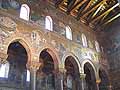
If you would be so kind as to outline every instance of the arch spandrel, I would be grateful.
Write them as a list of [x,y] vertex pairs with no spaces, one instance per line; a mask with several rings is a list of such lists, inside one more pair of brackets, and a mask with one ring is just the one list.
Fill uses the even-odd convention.
[[58,68],[59,68],[59,66],[61,63],[58,52],[57,52],[55,48],[51,46],[46,43],[44,43],[46,44],[42,43],[42,48],[40,45],[40,49],[39,47],[36,53],[38,56],[36,57],[39,57],[41,52],[46,49],[47,49],[47,51],[52,57],[55,64],[55,67]]
[[78,58],[72,53],[70,52],[65,52],[63,57],[62,58],[62,65],[64,69],[65,67],[65,65],[64,65],[66,58],[70,56],[73,57],[78,66],[79,70],[79,73],[82,73],[81,69],[82,71],[81,66],[81,65]]
[[23,46],[26,50],[26,51],[28,54],[28,62],[31,60],[32,56],[32,50],[33,52],[32,46],[30,42],[29,38],[28,38],[21,34],[15,33],[13,34],[9,37],[4,40],[4,53],[7,54],[8,48],[11,43],[14,42],[18,41],[19,43],[23,45]]

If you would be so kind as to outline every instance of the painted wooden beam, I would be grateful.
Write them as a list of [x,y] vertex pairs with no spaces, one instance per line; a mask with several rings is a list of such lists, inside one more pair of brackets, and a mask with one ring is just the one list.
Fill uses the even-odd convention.
[[120,10],[118,11],[108,18],[104,21],[105,22],[100,24],[104,26],[112,22],[116,19],[120,17],[119,14],[120,14]]
[[81,14],[84,10],[86,7],[86,5],[87,7],[90,1],[89,0],[85,2],[84,5],[83,5],[80,7],[78,8],[80,8],[77,15],[76,19],[79,20],[79,18]]
[[104,12],[99,16],[98,16],[92,20],[91,21],[90,23],[94,23],[95,21],[99,19],[105,15],[109,12],[113,10],[115,8],[119,6],[119,3],[116,4],[110,8],[106,11]]
[[71,9],[70,11],[73,11],[78,8],[86,2],[88,0],[81,0],[83,1],[78,1]]
[[56,0],[55,5],[56,8],[58,8],[58,6],[65,0]]
[[89,8],[84,12],[81,14],[81,17],[84,18],[85,17],[90,13],[95,10],[104,3],[107,1],[105,0],[101,1],[100,1],[93,6],[94,7]]
[[72,0],[68,6],[67,9],[67,14],[71,14],[70,13],[72,9],[72,8],[77,0]]

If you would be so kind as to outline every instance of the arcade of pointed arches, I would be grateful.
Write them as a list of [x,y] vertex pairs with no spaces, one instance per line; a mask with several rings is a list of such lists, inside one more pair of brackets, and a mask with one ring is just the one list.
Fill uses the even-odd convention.
[[[43,77],[43,82],[45,78],[50,78],[46,81],[51,81],[51,82],[46,82],[46,84],[51,86],[51,88],[55,89],[55,77],[56,71],[59,71],[59,64],[62,63],[64,68],[66,72],[66,75],[64,79],[65,79],[63,83],[63,89],[66,90],[67,88],[71,90],[72,90],[74,86],[74,89],[76,90],[80,86],[76,83],[80,82],[75,80],[78,80],[74,77],[80,77],[81,73],[87,74],[86,75],[86,79],[85,77],[87,87],[86,88],[90,90],[95,89],[98,87],[94,84],[96,84],[96,80],[98,76],[95,75],[98,75],[95,67],[93,63],[89,60],[83,60],[82,65],[81,63],[77,57],[74,54],[67,52],[68,53],[63,55],[62,61],[57,61],[60,60],[57,55],[53,52],[55,51],[51,51],[54,49],[47,48],[47,47],[43,49],[40,52],[39,60],[37,60],[41,63],[43,63],[43,66],[37,70],[37,78],[38,80],[40,79],[39,76],[42,75]],[[22,38],[15,38],[11,40],[11,44],[9,40],[9,43],[7,52],[8,56],[7,61],[9,63],[2,65],[1,66],[0,73],[4,73],[0,76],[2,78],[10,79],[9,80],[13,80],[16,78],[12,79],[11,79],[13,74],[14,69],[12,68],[16,68],[16,70],[20,71],[22,70],[17,67],[16,67],[20,62],[18,59],[19,55],[23,56],[26,60],[21,61],[23,63],[19,66],[22,67],[24,67],[21,72],[24,77],[21,79],[25,79],[27,81],[25,82],[30,82],[30,72],[27,68],[27,63],[31,61],[32,61],[33,58],[32,53],[32,47],[30,47],[30,43],[28,46],[28,42],[27,42]],[[105,84],[107,83],[108,86],[109,84],[109,80],[105,81],[104,82],[104,78],[102,78],[102,76],[107,77],[107,75],[100,70],[100,74],[101,82],[103,82],[103,84],[100,83],[100,90],[101,90],[105,87],[106,89]],[[16,54],[16,60],[10,60],[14,58],[13,57],[12,58],[11,53],[16,53],[17,50],[18,54]],[[91,86],[89,82],[91,81],[89,80],[93,80],[94,81],[93,85],[95,86]],[[24,55],[25,53],[24,57],[21,53],[21,51]],[[40,73],[41,69],[42,68],[42,73]],[[37,87],[38,89],[41,87]],[[36,82],[40,83],[39,82],[39,81]],[[45,75],[46,77],[43,76]],[[54,81],[53,83],[52,80]],[[28,61],[29,59],[30,61]],[[49,66],[49,70],[48,68]],[[92,75],[93,73],[93,77]],[[74,85],[73,83],[74,81]],[[17,73],[16,74],[17,76]],[[19,78],[19,75],[18,76]],[[24,80],[23,81],[24,83]]]
[[[43,45],[43,48],[40,48],[38,53],[35,48],[34,50],[34,46],[32,46],[30,41],[29,38],[24,37],[24,35],[18,35],[14,34],[11,36],[5,41],[6,45],[4,49],[4,53],[8,55],[7,60],[6,58],[7,63],[5,64],[0,64],[0,83],[15,84],[16,87],[16,84],[23,87],[27,90],[29,90],[31,86],[31,85],[35,85],[37,82],[36,87],[32,87],[33,90],[59,90],[55,88],[57,87],[56,82],[56,80],[58,84],[59,80],[61,85],[61,90],[80,90],[84,88],[86,88],[86,90],[98,90],[97,88],[96,81],[99,77],[101,80],[99,87],[99,90],[103,90],[103,89],[107,90],[109,84],[109,80],[107,75],[104,69],[99,69],[98,73],[97,71],[98,67],[96,69],[95,67],[91,60],[82,60],[83,62],[80,61],[77,56],[70,52],[66,52],[66,54],[64,54],[63,58],[60,58],[58,52],[51,46]],[[29,21],[30,15],[30,9],[28,5],[24,3],[21,7],[20,14],[20,18]],[[53,21],[51,17],[52,16],[46,16],[45,19],[45,29],[50,30],[48,31],[53,31]],[[66,38],[70,40],[72,40],[72,31],[70,27],[66,25]],[[82,32],[81,38],[82,40],[83,47],[88,47],[87,38]],[[96,51],[100,52],[99,42],[98,44],[97,40],[95,43]],[[62,74],[60,70],[60,69],[62,68]],[[83,84],[87,86],[82,87]],[[31,84],[30,85],[31,82],[35,82]],[[58,75],[61,74],[61,77]],[[80,81],[84,80],[84,82]],[[91,86],[91,82],[92,80],[92,84]],[[79,84],[83,83],[82,84],[82,85]],[[34,39],[34,34],[33,37]]]

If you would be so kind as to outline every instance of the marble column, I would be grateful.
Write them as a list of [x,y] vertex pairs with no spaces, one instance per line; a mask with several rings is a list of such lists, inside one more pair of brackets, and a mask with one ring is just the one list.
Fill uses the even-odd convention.
[[86,85],[86,81],[85,80],[86,74],[82,73],[80,73],[80,84],[81,88],[78,89],[81,90],[87,90]]
[[113,90],[111,83],[108,87],[108,90]]
[[57,74],[57,80],[56,84],[57,82],[56,86],[56,90],[63,90],[64,80],[64,76],[66,72],[67,71],[63,68],[60,68],[58,73]]
[[29,66],[30,74],[30,90],[36,90],[36,75],[37,71],[39,68],[41,64],[38,62],[32,61]]
[[0,52],[0,69],[2,65],[2,64],[6,64],[8,61],[7,62],[8,55]]
[[99,90],[99,85],[101,81],[99,78],[97,81],[96,79],[96,82],[97,90]]

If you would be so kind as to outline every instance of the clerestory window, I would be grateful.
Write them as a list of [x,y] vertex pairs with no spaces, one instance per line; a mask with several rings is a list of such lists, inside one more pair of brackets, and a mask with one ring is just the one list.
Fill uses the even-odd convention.
[[45,21],[45,29],[52,31],[53,31],[53,22],[51,17],[50,16],[46,16]]
[[29,19],[30,8],[29,7],[27,4],[22,4],[20,11],[20,18],[21,18],[28,21]]
[[82,42],[84,47],[85,47],[89,46],[87,44],[87,39],[85,35],[83,33],[82,36]]
[[96,40],[95,43],[95,47],[97,52],[100,52],[100,49],[99,44]]
[[68,26],[66,26],[66,38],[72,40],[72,32],[70,27]]

